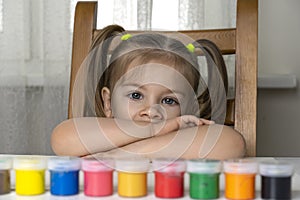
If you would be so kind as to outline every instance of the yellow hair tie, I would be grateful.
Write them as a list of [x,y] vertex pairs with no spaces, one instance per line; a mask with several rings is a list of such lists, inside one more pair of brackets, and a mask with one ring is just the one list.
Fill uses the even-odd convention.
[[132,35],[128,33],[124,35],[121,37],[122,42],[123,41],[127,40],[132,37]]
[[189,52],[194,53],[195,49],[194,45],[192,43],[188,43],[190,44],[186,45],[186,49],[187,48]]

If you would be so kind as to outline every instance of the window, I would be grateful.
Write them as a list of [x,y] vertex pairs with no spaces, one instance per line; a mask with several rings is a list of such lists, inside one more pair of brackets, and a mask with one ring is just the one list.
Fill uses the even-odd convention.
[[102,28],[107,25],[112,24],[120,24],[127,30],[146,30],[150,29],[155,30],[170,30],[193,29],[203,29],[226,28],[235,27],[235,20],[236,0],[159,0],[116,0],[112,1],[104,0],[98,0],[98,13],[97,28]]
[[[140,8],[141,4],[139,4],[138,0],[118,0],[112,1],[102,0],[98,0],[98,14],[97,27],[102,28],[109,24],[118,24],[122,25],[125,29],[130,30],[135,30],[141,28],[138,24],[140,20],[145,20],[151,18],[151,24],[148,24],[152,30],[178,30],[178,7],[179,3],[178,0],[165,0],[163,1],[159,0],[155,0],[149,1],[145,0],[143,3],[149,3],[152,5],[144,5]],[[142,19],[137,19],[142,16]],[[125,6],[128,9],[124,9]]]
[[178,10],[179,12],[178,4],[178,0],[163,0],[165,1],[157,0],[153,0],[152,15],[152,29],[165,30],[177,30],[179,29],[178,16],[179,15]]

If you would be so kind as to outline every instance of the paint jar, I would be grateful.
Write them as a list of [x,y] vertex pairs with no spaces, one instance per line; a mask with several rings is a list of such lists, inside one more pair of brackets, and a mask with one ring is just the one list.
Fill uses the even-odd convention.
[[155,159],[151,162],[153,162],[153,167],[155,178],[155,189],[154,187],[155,196],[161,198],[178,198],[183,197],[184,193],[184,175],[186,168],[186,164],[184,160],[180,159],[179,160],[159,158],[160,159]]
[[10,175],[10,171],[12,167],[12,162],[11,158],[5,157],[1,157],[0,160],[0,195],[10,193],[11,186]]
[[115,163],[116,165],[116,169],[118,173],[118,192],[119,196],[126,197],[139,197],[146,196],[147,194],[147,173],[149,169],[149,159],[143,158],[124,158],[120,159],[116,159]]
[[187,163],[187,171],[189,174],[190,180],[189,185],[189,189],[190,197],[194,199],[215,199],[219,198],[219,179],[221,171],[221,162],[218,160],[198,159],[194,159],[192,160],[188,160]]
[[255,178],[257,171],[258,166],[256,162],[254,160],[248,159],[237,159],[233,160],[230,160],[224,161],[225,187],[225,197],[228,199],[254,199],[255,197]]
[[261,177],[261,197],[264,199],[291,199],[291,179],[293,172],[294,169],[292,164],[286,162],[280,161],[264,161],[259,164],[259,170]]
[[82,160],[82,169],[84,173],[84,194],[88,196],[105,196],[112,195],[113,193],[113,170],[114,164],[113,159],[107,159],[109,158],[101,159],[90,158],[86,158]]
[[41,157],[15,157],[13,163],[15,171],[15,190],[18,195],[37,195],[41,194],[45,192],[45,177],[46,163],[46,159]]
[[52,195],[64,196],[71,195],[75,195],[79,193],[79,171],[81,168],[81,159],[76,157],[69,157],[65,156],[67,157],[54,157],[49,159],[48,162],[48,169],[50,173],[50,191]]

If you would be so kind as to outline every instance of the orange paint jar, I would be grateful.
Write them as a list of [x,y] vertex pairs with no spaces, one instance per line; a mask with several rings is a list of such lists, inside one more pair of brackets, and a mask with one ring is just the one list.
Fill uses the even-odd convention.
[[230,160],[224,161],[225,186],[225,197],[228,199],[254,199],[255,197],[255,177],[258,169],[258,165],[254,160],[248,159],[237,159],[235,160]]

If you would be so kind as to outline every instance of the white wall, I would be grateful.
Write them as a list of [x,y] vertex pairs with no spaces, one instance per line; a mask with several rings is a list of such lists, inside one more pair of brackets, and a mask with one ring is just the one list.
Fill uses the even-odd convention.
[[[259,48],[258,67],[259,74],[293,74],[300,80],[300,1],[298,0],[259,0]],[[258,113],[257,150],[257,156],[300,156],[300,92],[298,88],[290,89],[258,89]]]

